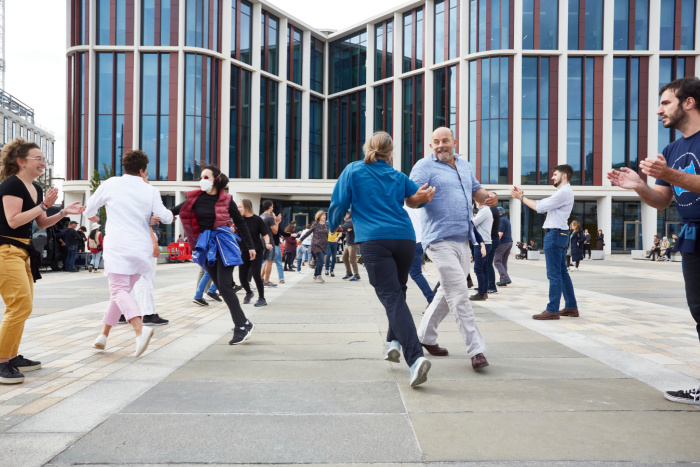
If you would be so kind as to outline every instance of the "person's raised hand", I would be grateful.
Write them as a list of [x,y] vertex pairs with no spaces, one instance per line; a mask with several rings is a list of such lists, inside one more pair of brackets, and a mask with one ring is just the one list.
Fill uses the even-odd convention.
[[646,158],[640,162],[640,167],[643,173],[647,175],[655,178],[659,178],[663,179],[665,175],[669,169],[665,157],[661,154],[657,154],[657,158]]
[[613,169],[612,171],[608,172],[607,177],[611,184],[626,189],[635,189],[644,184],[644,183],[636,172],[626,167],[621,167],[619,171]]
[[510,193],[513,198],[520,199],[524,196],[524,191],[519,188],[515,186],[510,190]]
[[487,197],[485,200],[484,204],[490,207],[496,207],[498,203],[498,198],[496,194],[497,193],[490,192],[492,193],[488,193]]
[[56,188],[50,188],[49,191],[48,189],[44,198],[43,203],[47,208],[50,207],[54,205],[58,197],[58,189]]

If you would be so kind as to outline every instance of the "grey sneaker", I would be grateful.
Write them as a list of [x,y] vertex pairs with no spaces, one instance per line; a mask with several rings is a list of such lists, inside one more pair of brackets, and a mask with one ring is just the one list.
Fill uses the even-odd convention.
[[427,381],[427,375],[431,367],[431,362],[424,357],[420,357],[414,363],[411,367],[410,386],[415,387]]
[[400,349],[401,347],[399,341],[394,340],[387,344],[386,351],[384,358],[384,360],[395,363],[400,363]]

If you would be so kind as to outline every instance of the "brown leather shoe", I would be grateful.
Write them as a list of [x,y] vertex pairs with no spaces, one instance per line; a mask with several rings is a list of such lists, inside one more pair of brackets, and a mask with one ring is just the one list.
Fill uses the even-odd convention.
[[421,344],[431,355],[436,356],[448,356],[449,354],[448,350],[439,346],[438,344],[432,345],[425,344],[421,343]]
[[479,353],[471,358],[471,361],[473,369],[476,370],[480,369],[484,367],[489,366],[489,364],[485,357],[483,353]]
[[562,316],[579,317],[579,313],[578,309],[571,309],[565,308],[559,311],[560,316]]
[[556,320],[560,319],[560,317],[558,313],[552,313],[548,311],[544,311],[544,312],[532,316],[533,319],[540,320]]

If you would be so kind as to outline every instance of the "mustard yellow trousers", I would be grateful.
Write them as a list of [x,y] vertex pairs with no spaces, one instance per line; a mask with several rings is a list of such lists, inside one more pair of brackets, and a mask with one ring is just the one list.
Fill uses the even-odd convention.
[[[0,246],[0,295],[5,304],[6,308],[0,327],[0,358],[10,358],[18,355],[20,343],[23,333],[25,323],[32,311],[33,305],[33,277],[31,273],[29,254],[25,249],[6,244]],[[29,243],[29,239],[15,239],[24,243]]]

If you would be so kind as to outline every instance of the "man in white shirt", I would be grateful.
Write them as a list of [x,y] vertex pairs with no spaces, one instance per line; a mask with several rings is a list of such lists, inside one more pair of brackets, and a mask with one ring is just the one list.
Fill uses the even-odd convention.
[[133,327],[136,335],[136,357],[140,356],[146,349],[153,334],[153,328],[143,328],[141,314],[134,298],[130,293],[135,284],[142,275],[150,277],[152,268],[153,246],[150,227],[151,216],[159,217],[161,223],[170,224],[173,220],[173,215],[163,204],[158,190],[143,181],[147,176],[148,156],[140,150],[127,151],[123,157],[124,175],[120,177],[113,177],[102,182],[87,204],[85,214],[93,222],[99,221],[97,214],[101,206],[106,206],[107,222],[103,248],[105,271],[108,277],[110,290],[110,301],[103,320],[104,326],[102,334],[98,337],[93,347],[104,350],[110,329],[117,324],[121,313]]
[[[515,186],[511,191],[511,195],[515,198],[521,200],[523,204],[539,213],[547,213],[543,228],[545,232],[544,247],[547,275],[549,282],[549,302],[544,312],[534,315],[532,319],[541,320],[560,319],[560,315],[565,316],[578,317],[579,313],[572,282],[567,269],[565,257],[569,242],[568,220],[574,203],[574,195],[569,182],[573,174],[573,170],[571,166],[564,164],[554,168],[552,177],[553,183],[557,190],[551,197],[535,201],[524,196],[524,191]],[[560,312],[559,308],[562,293],[565,300],[565,308]]]
[[486,255],[482,257],[480,248],[474,248],[474,271],[478,281],[478,290],[476,294],[472,295],[469,299],[475,301],[482,301],[488,299],[488,262],[487,258],[491,250],[492,246],[491,232],[494,219],[490,208],[484,204],[475,201],[478,211],[473,219],[473,223],[485,243],[486,249]]

